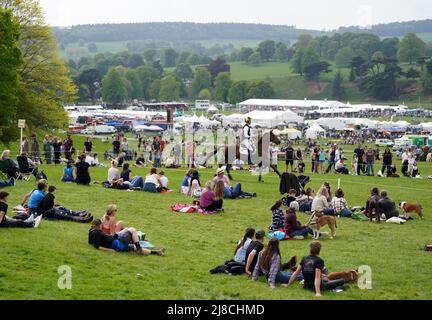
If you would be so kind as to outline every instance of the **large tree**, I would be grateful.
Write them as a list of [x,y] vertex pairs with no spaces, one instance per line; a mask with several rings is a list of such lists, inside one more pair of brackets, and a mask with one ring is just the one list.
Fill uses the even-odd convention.
[[399,48],[397,55],[398,59],[403,62],[408,62],[411,64],[415,62],[425,54],[426,45],[423,40],[419,38],[416,34],[412,33],[408,33],[402,40],[400,43]]
[[332,83],[332,97],[333,97],[339,100],[345,100],[347,96],[346,91],[346,90],[343,86],[343,78],[341,72],[339,71],[336,75]]
[[182,63],[178,64],[174,72],[176,76],[183,80],[190,79],[193,77],[193,71],[190,65],[186,63]]
[[242,81],[244,80],[240,81],[235,81],[230,88],[228,98],[230,103],[238,103],[243,101],[247,99],[247,95],[248,85],[249,85],[248,81]]
[[90,99],[91,99],[93,104],[96,104],[97,96],[97,90],[100,84],[101,80],[101,76],[98,70],[93,68],[89,68],[91,69],[86,69],[81,72],[78,76],[75,81],[78,87],[83,86],[87,88],[89,95]]
[[128,90],[126,80],[122,77],[120,73],[117,69],[112,67],[102,81],[102,86],[101,90],[103,99],[106,102],[110,104],[122,104],[127,100],[128,96]]
[[229,90],[231,86],[232,83],[230,73],[226,72],[223,72],[218,74],[215,81],[215,98],[219,101],[226,102],[228,99]]
[[348,67],[353,58],[357,55],[356,54],[352,48],[348,47],[343,47],[345,48],[341,48],[336,55],[335,58],[336,65],[340,68]]
[[212,82],[213,84],[215,80],[219,73],[226,72],[230,72],[231,69],[229,64],[227,64],[225,60],[220,58],[216,59],[217,60],[212,61],[208,67],[209,71],[211,75]]
[[18,69],[21,80],[18,88],[19,92],[19,99],[18,116],[26,119],[30,128],[39,128],[48,129],[63,128],[67,123],[67,115],[63,108],[63,104],[75,101],[77,90],[69,76],[67,67],[60,57],[56,41],[49,26],[45,24],[43,14],[38,0],[0,0],[0,7],[12,10],[15,22],[20,26],[19,46],[23,54],[24,64]]
[[163,59],[164,63],[164,67],[168,68],[170,67],[174,67],[176,66],[176,62],[178,57],[178,54],[174,49],[170,48],[169,48],[164,51]]
[[257,50],[261,56],[262,59],[266,61],[268,61],[274,58],[276,48],[275,46],[275,42],[271,40],[267,40],[260,43]]
[[181,91],[181,84],[179,80],[173,75],[168,75],[162,79],[160,83],[159,98],[162,101],[174,101],[179,100]]
[[192,98],[196,98],[199,94],[202,89],[209,89],[211,86],[211,75],[207,68],[205,67],[197,67],[195,71],[195,73],[191,86],[191,94]]
[[4,143],[11,141],[17,137],[17,126],[16,122],[17,118],[18,96],[19,76],[17,70],[22,64],[22,54],[18,46],[19,32],[19,25],[13,21],[12,11],[5,10],[0,7],[0,94],[0,141]]

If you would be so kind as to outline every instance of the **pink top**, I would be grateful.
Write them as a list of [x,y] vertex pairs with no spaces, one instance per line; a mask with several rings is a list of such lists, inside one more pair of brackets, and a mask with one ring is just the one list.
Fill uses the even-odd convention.
[[209,207],[215,200],[216,195],[215,192],[210,190],[211,191],[206,191],[201,194],[200,199],[200,207],[205,208]]

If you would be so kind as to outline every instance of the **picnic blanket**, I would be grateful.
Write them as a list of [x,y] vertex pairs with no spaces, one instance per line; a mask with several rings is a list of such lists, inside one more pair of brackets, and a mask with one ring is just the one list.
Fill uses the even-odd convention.
[[180,213],[199,213],[205,215],[209,215],[218,213],[218,211],[206,211],[202,209],[195,205],[191,204],[175,204],[170,207],[172,211]]

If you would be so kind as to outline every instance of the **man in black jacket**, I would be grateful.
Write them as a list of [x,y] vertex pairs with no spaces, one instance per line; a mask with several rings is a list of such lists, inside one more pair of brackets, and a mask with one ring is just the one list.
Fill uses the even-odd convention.
[[399,213],[397,209],[396,210],[396,205],[394,201],[389,198],[387,192],[382,190],[381,194],[381,198],[378,202],[378,210],[380,215],[383,214],[386,216],[386,219],[389,219],[393,217],[399,217]]

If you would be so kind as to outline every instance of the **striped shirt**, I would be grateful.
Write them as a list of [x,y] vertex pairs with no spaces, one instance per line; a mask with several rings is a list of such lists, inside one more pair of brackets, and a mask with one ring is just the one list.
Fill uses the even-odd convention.
[[282,209],[277,209],[273,211],[272,224],[270,228],[273,231],[277,231],[281,228],[282,229],[284,229],[284,214]]

